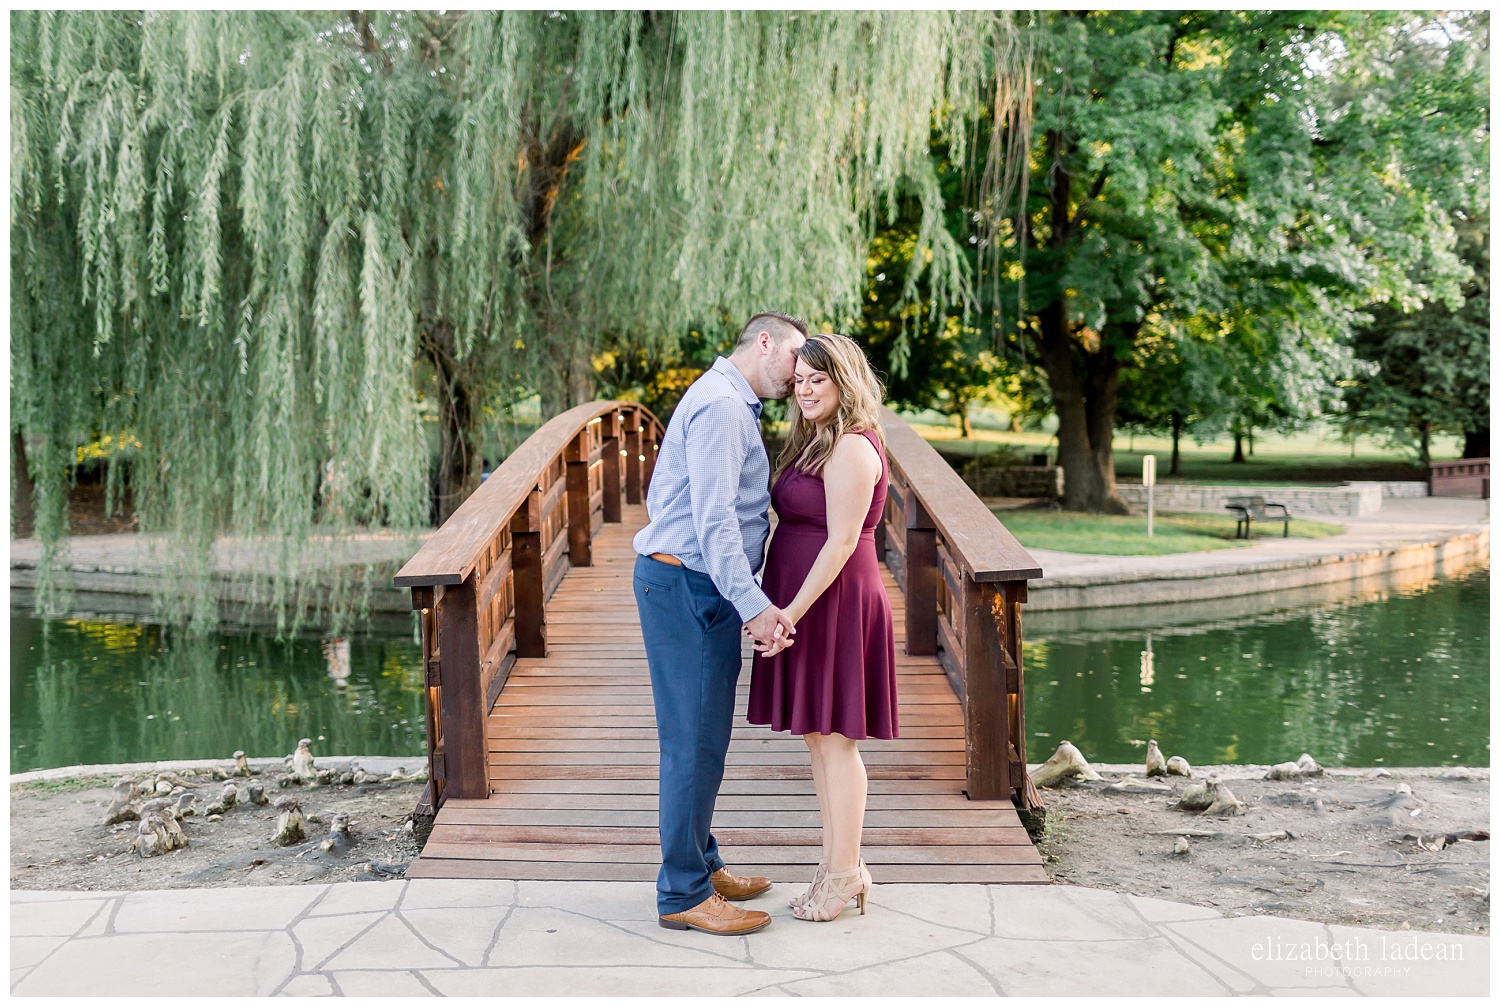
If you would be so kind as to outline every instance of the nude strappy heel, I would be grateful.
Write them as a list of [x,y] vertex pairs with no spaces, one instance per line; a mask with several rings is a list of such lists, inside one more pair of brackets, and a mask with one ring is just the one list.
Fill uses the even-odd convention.
[[826,877],[828,866],[828,860],[820,860],[812,881],[803,893],[788,900],[788,905],[795,908],[804,905],[814,896],[816,891]]
[[861,860],[857,867],[851,871],[826,873],[821,884],[809,900],[799,907],[802,912],[793,911],[795,918],[807,921],[832,921],[838,917],[851,898],[855,900],[861,914],[865,914],[866,898],[873,885],[868,871]]

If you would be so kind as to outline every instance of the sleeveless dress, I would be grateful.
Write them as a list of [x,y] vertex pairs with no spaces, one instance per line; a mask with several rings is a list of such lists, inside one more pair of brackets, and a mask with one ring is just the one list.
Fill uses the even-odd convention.
[[[888,479],[886,459],[874,432],[863,432],[881,456],[881,471],[855,550],[839,574],[798,623],[793,645],[769,659],[757,653],[753,660],[747,721],[796,734],[837,733],[853,739],[898,737],[896,673],[892,616],[875,549],[874,530],[883,515]],[[772,603],[783,608],[795,598],[828,536],[823,478],[788,467],[772,487],[772,503],[779,521],[769,546],[762,586]]]

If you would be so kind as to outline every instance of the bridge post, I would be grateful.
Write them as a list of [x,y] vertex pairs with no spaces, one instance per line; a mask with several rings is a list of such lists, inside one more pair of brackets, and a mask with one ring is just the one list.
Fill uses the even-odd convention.
[[642,441],[641,430],[642,422],[639,410],[631,410],[627,416],[625,436],[625,486],[626,502],[632,505],[637,505],[643,503],[642,484]]
[[964,575],[964,699],[968,796],[972,800],[1010,799],[1012,788],[1010,752],[1012,748],[1010,699],[1007,691],[1006,628],[1005,599],[996,582],[980,582]]
[[656,437],[650,433],[650,427],[643,425],[641,441],[641,453],[644,457],[642,464],[642,493],[648,493],[656,459],[658,446]]
[[913,493],[908,493],[908,501],[905,511],[905,555],[906,593],[905,616],[906,652],[912,656],[936,654],[938,627],[937,581],[938,577],[937,531],[930,515]]
[[1009,769],[1009,786],[1016,791],[1020,806],[1037,810],[1043,806],[1040,795],[1026,770],[1025,759],[1026,737],[1024,714],[1024,695],[1021,607],[1028,599],[1028,585],[1026,581],[1007,581],[1000,584],[1003,596],[1002,645],[1006,676],[1006,693],[1010,746]]
[[438,603],[436,622],[439,634],[442,722],[445,771],[444,797],[483,799],[489,796],[485,723],[485,699],[482,681],[479,630],[478,589],[475,576],[471,574],[463,583],[447,587]]
[[511,539],[516,641],[517,658],[540,658],[546,656],[545,585],[544,554],[541,531],[541,493],[533,489],[523,506],[518,509],[511,522]]
[[589,481],[590,457],[588,432],[586,428],[579,432],[568,447],[566,467],[566,495],[569,565],[586,567],[592,565],[591,550],[591,515]]
[[603,417],[602,442],[603,482],[603,518],[605,522],[618,523],[622,521],[621,500],[621,463],[620,434],[621,418],[619,412],[612,412]]

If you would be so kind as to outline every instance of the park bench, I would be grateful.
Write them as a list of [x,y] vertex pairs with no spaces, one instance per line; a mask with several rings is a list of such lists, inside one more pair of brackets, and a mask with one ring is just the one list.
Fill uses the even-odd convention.
[[[1236,538],[1250,539],[1252,521],[1281,520],[1283,524],[1283,537],[1288,537],[1288,530],[1290,515],[1285,505],[1277,503],[1267,503],[1262,496],[1237,496],[1227,498],[1226,508],[1235,514],[1237,520],[1236,531]],[[1272,509],[1279,509],[1279,514],[1267,513]]]

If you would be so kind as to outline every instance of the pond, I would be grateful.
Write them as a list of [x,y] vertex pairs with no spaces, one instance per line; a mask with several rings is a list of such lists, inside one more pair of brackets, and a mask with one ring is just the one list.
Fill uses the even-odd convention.
[[177,759],[227,758],[238,748],[257,758],[291,753],[299,737],[312,738],[315,755],[424,755],[425,734],[420,647],[409,637],[367,635],[324,640],[312,635],[278,643],[269,631],[223,631],[194,640],[160,625],[103,618],[47,620],[13,612],[11,622],[11,772],[78,764],[102,764]]
[[[1239,599],[1146,609],[1115,609],[1027,616],[1025,650],[1029,757],[1038,761],[1067,738],[1095,762],[1139,762],[1149,737],[1195,764],[1280,762],[1308,752],[1325,765],[1489,765],[1489,576],[1486,568],[1462,575],[1366,591],[1352,600],[1332,603],[1318,594],[1285,594],[1286,611],[1253,612]],[[238,748],[258,757],[289,753],[299,737],[311,737],[318,755],[421,755],[425,750],[420,650],[408,634],[374,634],[327,641],[311,635],[278,644],[268,632],[229,631],[191,640],[158,625],[109,617],[44,621],[20,612],[12,615],[11,772],[65,765],[227,757]]]
[[1182,606],[1107,610],[1112,626],[1090,627],[1056,613],[1042,613],[1027,621],[1024,647],[1028,760],[1041,761],[1064,739],[1072,741],[1094,763],[1143,763],[1147,739],[1155,738],[1167,756],[1182,755],[1193,765],[1283,762],[1308,752],[1325,766],[1489,765],[1489,569],[1475,568],[1458,576],[1418,581],[1343,602],[1249,615],[1237,613],[1235,600],[1195,603],[1194,622],[1180,623]]

